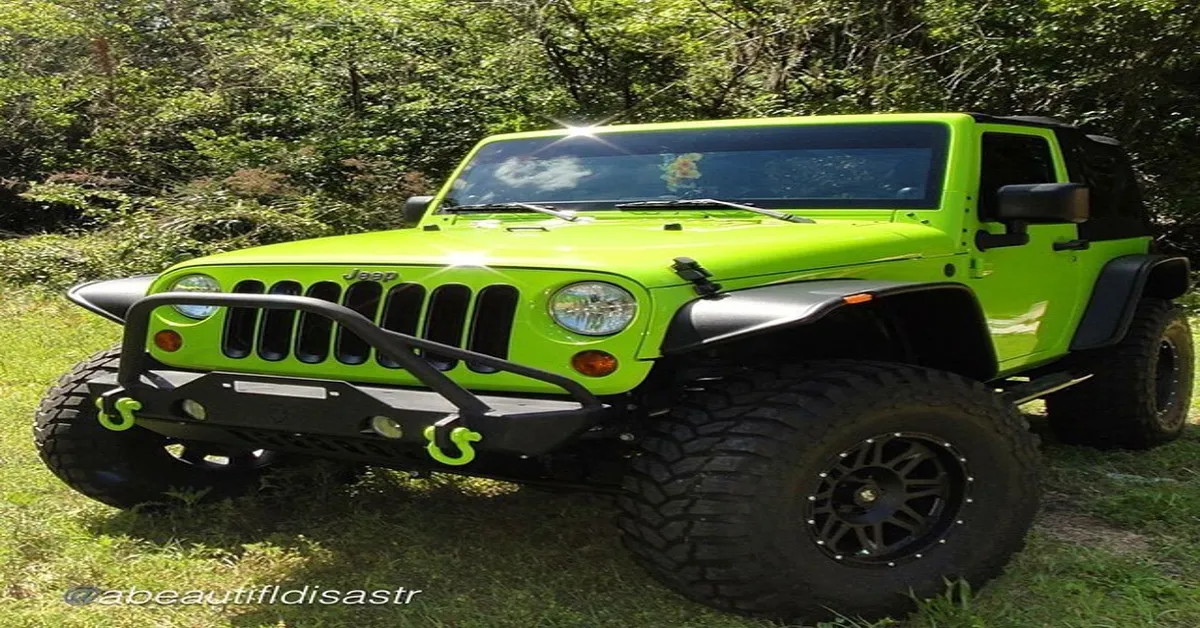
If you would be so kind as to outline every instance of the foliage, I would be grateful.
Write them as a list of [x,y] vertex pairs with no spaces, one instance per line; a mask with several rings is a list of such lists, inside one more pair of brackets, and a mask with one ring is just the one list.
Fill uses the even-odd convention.
[[[1200,72],[1200,5],[1188,0],[789,0],[105,0],[0,0],[0,230],[16,235],[48,231],[93,233],[123,215],[195,210],[187,190],[220,188],[229,199],[254,202],[263,215],[308,216],[337,232],[394,225],[404,195],[429,189],[485,133],[563,124],[908,110],[957,110],[1054,115],[1124,139],[1137,159],[1168,248],[1200,251],[1200,229],[1193,203],[1200,195],[1200,94],[1194,87]],[[209,195],[198,211],[210,211],[220,195]]]

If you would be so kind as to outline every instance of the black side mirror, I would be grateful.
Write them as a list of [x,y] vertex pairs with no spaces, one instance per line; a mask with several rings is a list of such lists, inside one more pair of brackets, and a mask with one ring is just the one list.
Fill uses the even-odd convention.
[[1047,183],[1045,184],[1009,185],[999,188],[997,214],[1000,221],[1021,220],[1036,223],[1081,223],[1087,220],[1089,215],[1089,191],[1086,185],[1078,183]]
[[981,230],[976,233],[975,244],[980,250],[1028,244],[1029,240],[1027,228],[1030,223],[1052,224],[1057,223],[1083,223],[1089,218],[1089,192],[1086,185],[1078,183],[1045,183],[1041,184],[1025,184],[1001,186],[997,192],[996,219],[1006,225],[1006,233],[996,234]]
[[407,199],[404,204],[402,212],[402,216],[405,223],[412,225],[420,221],[428,209],[434,197],[425,195],[426,196],[414,196]]

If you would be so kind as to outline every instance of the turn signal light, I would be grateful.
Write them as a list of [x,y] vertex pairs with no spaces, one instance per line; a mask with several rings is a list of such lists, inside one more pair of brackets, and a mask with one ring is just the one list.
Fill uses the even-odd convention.
[[858,304],[868,302],[873,299],[873,295],[869,293],[859,293],[842,297],[845,304]]
[[169,352],[174,352],[182,348],[183,340],[180,334],[172,329],[158,331],[153,338],[155,346],[164,351]]
[[603,351],[593,350],[587,350],[574,355],[571,361],[572,367],[581,374],[591,377],[603,377],[612,373],[618,368],[618,362],[615,356]]

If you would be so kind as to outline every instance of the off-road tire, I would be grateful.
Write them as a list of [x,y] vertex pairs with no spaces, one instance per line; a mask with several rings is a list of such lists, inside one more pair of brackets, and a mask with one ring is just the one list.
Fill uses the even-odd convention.
[[1094,374],[1090,379],[1049,396],[1046,401],[1047,415],[1054,434],[1065,443],[1108,449],[1148,449],[1171,441],[1181,436],[1187,420],[1193,382],[1194,354],[1192,337],[1188,321],[1182,309],[1169,301],[1158,299],[1143,299],[1139,303],[1130,327],[1124,339],[1115,346],[1076,353],[1070,359],[1080,370]]
[[[94,396],[89,393],[85,382],[97,376],[118,371],[120,349],[116,347],[99,353],[78,364],[49,390],[37,410],[34,427],[35,444],[43,461],[55,475],[76,491],[106,504],[124,509],[144,504],[158,508],[189,503],[171,495],[199,495],[192,503],[239,496],[257,488],[264,473],[284,465],[292,466],[300,462],[297,458],[276,456],[245,466],[224,466],[205,463],[191,464],[173,456],[165,447],[170,443],[165,437],[136,425],[128,430],[117,432],[106,429],[98,422]],[[341,479],[347,471],[339,466],[334,472]]]
[[[949,373],[890,363],[832,361],[751,370],[716,381],[697,382],[670,413],[654,420],[624,481],[619,522],[625,545],[654,577],[686,597],[725,610],[783,620],[820,621],[840,614],[873,618],[908,612],[914,600],[943,593],[946,580],[961,578],[977,586],[998,574],[1013,553],[1020,549],[1037,509],[1040,489],[1038,444],[1022,416],[985,385]],[[963,460],[967,490],[955,517],[927,548],[889,564],[866,566],[830,555],[811,536],[809,496],[827,463],[856,442],[895,433],[922,433],[946,440]]]

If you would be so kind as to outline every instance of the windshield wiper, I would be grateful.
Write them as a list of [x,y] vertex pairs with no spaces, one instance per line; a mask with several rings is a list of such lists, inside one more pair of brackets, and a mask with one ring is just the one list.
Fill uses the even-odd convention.
[[450,212],[459,211],[531,211],[548,215],[567,221],[575,221],[579,219],[573,211],[565,210],[557,210],[551,206],[532,204],[520,202],[506,202],[502,203],[493,203],[458,205],[454,204],[448,205],[443,205],[442,210]]
[[619,209],[649,208],[656,207],[726,207],[743,210],[777,219],[795,223],[815,223],[810,219],[793,215],[783,212],[732,202],[715,199],[705,198],[701,199],[685,199],[655,200],[621,203],[614,206]]

